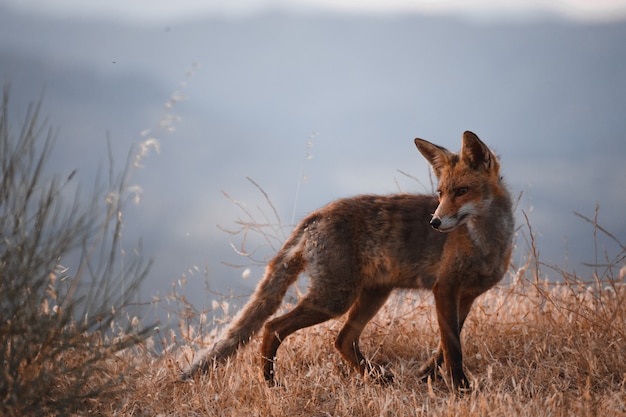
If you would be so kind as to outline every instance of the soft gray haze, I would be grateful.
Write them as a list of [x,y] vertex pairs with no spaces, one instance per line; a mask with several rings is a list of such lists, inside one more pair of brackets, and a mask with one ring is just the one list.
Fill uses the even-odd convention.
[[[99,165],[106,165],[106,135],[111,138],[119,167],[131,145],[156,137],[161,152],[147,154],[132,181],[143,189],[141,203],[127,210],[124,233],[129,250],[142,236],[146,256],[155,257],[155,265],[143,288],[144,295],[165,294],[179,277],[188,277],[187,296],[200,308],[211,303],[204,289],[206,267],[211,288],[247,294],[263,272],[253,267],[251,279],[242,280],[240,270],[222,266],[221,262],[245,263],[230,249],[229,242],[240,243],[217,228],[217,224],[231,229],[242,213],[220,193],[222,189],[254,209],[259,205],[269,214],[262,195],[245,179],[251,177],[267,191],[285,226],[301,216],[335,198],[363,193],[428,192],[428,167],[413,145],[413,137],[421,137],[458,151],[462,131],[473,130],[501,155],[505,176],[514,194],[522,193],[517,223],[523,224],[522,210],[529,214],[544,262],[589,273],[581,263],[594,261],[593,228],[571,214],[574,209],[592,217],[596,203],[600,204],[600,223],[625,242],[624,208],[626,201],[626,29],[626,22],[585,23],[544,16],[518,22],[478,21],[449,16],[266,12],[227,17],[213,16],[139,23],[101,19],[36,15],[0,7],[0,79],[11,83],[11,106],[18,117],[45,89],[44,112],[59,134],[52,171],[65,176],[76,167],[82,183],[90,185]],[[181,97],[170,110],[164,105],[176,91]],[[524,239],[519,238],[518,260],[529,248]],[[404,176],[398,169],[419,178],[427,188]]]
[[90,0],[4,0],[5,4],[17,9],[59,16],[101,17],[138,21],[164,21],[182,18],[197,17],[198,15],[243,16],[270,11],[286,11],[298,13],[325,12],[345,12],[363,14],[380,14],[417,13],[431,15],[452,14],[478,20],[524,20],[534,18],[540,15],[554,15],[582,21],[614,21],[626,17],[626,0],[479,0],[396,0],[374,1],[352,0],[254,0],[232,1],[208,0]]

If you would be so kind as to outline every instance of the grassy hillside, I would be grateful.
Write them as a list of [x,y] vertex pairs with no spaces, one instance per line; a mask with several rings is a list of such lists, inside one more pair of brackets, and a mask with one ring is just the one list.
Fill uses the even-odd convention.
[[531,281],[526,270],[517,271],[511,284],[501,285],[478,299],[464,330],[465,365],[474,387],[473,391],[460,395],[451,392],[444,377],[423,383],[415,378],[416,371],[438,345],[437,325],[431,295],[401,292],[395,295],[366,329],[362,338],[362,349],[371,358],[394,371],[397,380],[389,386],[382,386],[356,375],[333,348],[332,343],[341,326],[341,320],[303,330],[288,338],[279,351],[277,371],[281,387],[267,388],[260,375],[257,338],[238,353],[229,364],[191,382],[179,382],[176,375],[193,354],[192,350],[167,335],[158,335],[145,343],[161,343],[166,348],[163,356],[150,356],[148,347],[138,346],[121,354],[110,366],[110,373],[128,372],[118,397],[104,401],[94,400],[85,404],[85,410],[106,415],[308,416],[616,416],[626,415],[626,289],[623,283],[625,269],[617,277],[610,272],[600,279],[585,283],[565,274],[562,283],[554,284]]
[[[451,393],[443,379],[422,383],[414,378],[415,371],[437,345],[436,327],[429,299],[398,294],[368,327],[363,338],[363,349],[378,362],[386,364],[396,375],[396,382],[389,386],[380,386],[355,375],[332,348],[332,341],[341,326],[333,322],[302,331],[287,340],[280,351],[278,371],[282,387],[267,388],[260,377],[256,341],[237,355],[231,363],[194,382],[180,383],[176,377],[184,355],[189,353],[172,340],[167,341],[168,352],[158,357],[151,355],[150,341],[109,358],[100,365],[100,375],[92,375],[90,383],[96,385],[112,376],[125,375],[116,387],[116,394],[84,400],[76,415],[145,416],[167,415],[188,416],[378,416],[458,416],[626,416],[626,351],[624,343],[626,317],[623,303],[626,293],[622,286],[599,291],[571,286],[537,286],[521,283],[510,287],[502,287],[481,298],[469,320],[464,334],[466,367],[476,389],[462,396]],[[59,366],[54,390],[46,393],[54,398],[65,390],[63,368]],[[81,359],[69,352],[62,359],[70,363]]]

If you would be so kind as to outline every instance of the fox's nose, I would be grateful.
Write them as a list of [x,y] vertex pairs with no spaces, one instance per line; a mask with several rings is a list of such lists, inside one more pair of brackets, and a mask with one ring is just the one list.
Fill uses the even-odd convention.
[[430,222],[430,224],[434,229],[438,229],[441,225],[441,219],[438,217],[433,217]]

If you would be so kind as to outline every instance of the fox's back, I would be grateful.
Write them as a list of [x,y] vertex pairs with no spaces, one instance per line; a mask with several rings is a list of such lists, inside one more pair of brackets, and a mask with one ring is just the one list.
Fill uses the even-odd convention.
[[436,196],[425,195],[397,194],[388,196],[366,195],[337,200],[309,215],[300,225],[305,228],[303,256],[312,279],[344,281],[348,284],[366,287],[382,286],[416,288],[431,288],[435,278],[437,266],[447,236],[432,229],[428,223],[438,204]]

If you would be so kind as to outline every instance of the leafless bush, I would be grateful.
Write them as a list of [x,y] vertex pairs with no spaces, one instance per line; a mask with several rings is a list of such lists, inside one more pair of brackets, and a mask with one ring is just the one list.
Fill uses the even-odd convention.
[[[116,372],[111,372],[120,352],[134,346],[146,336],[150,328],[127,316],[125,309],[148,270],[149,264],[138,255],[126,256],[123,268],[119,258],[122,254],[120,234],[122,208],[127,198],[130,156],[122,173],[116,174],[111,167],[107,185],[97,180],[90,197],[84,198],[75,182],[75,171],[63,178],[45,174],[56,135],[41,118],[41,101],[29,107],[22,125],[16,130],[9,107],[9,88],[5,88],[0,109],[0,164],[2,171],[0,182],[0,340],[0,415],[67,415],[78,410],[90,410],[90,400],[97,398],[99,402],[115,392],[125,373],[118,363]],[[75,260],[74,269],[63,266]]]

